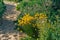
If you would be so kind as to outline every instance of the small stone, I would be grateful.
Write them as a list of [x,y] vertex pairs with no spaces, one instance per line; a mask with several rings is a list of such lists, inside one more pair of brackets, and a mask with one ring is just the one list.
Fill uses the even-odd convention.
[[11,37],[7,38],[10,39],[11,39]]
[[7,39],[2,39],[5,40],[9,40]]
[[4,35],[1,37],[10,37],[8,35]]
[[15,37],[18,35],[13,35]]

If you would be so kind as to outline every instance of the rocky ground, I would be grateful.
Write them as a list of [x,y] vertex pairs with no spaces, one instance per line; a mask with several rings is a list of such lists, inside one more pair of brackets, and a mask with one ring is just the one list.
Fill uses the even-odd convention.
[[18,18],[17,17],[20,13],[20,12],[16,10],[16,7],[17,3],[4,1],[4,2],[6,6],[6,11],[5,11],[3,16],[2,25],[0,27],[0,40],[19,40],[19,36],[21,36],[23,34],[19,35],[21,34],[17,31],[15,29],[14,31],[15,25],[13,21],[14,21]]

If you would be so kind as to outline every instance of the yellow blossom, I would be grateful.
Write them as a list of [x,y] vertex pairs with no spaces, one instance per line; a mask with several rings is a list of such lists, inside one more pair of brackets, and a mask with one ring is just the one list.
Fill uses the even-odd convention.
[[[40,13],[41,14],[37,13],[36,12],[35,16],[30,16],[29,14],[25,14],[21,19],[22,20],[18,20],[18,25],[20,25],[31,24],[31,21],[37,19],[46,19],[47,18],[46,14]],[[33,26],[34,26],[34,25],[33,24]]]
[[39,17],[39,13],[37,13],[36,12],[35,17]]
[[44,19],[47,18],[46,14],[42,14],[42,12],[39,17],[40,19]]
[[20,21],[19,19],[18,21],[19,25],[30,24],[30,20],[31,22],[34,18],[28,14],[25,14]]

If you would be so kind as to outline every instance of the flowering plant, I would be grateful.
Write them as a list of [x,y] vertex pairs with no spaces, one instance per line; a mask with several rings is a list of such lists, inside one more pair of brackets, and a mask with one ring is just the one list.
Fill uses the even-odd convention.
[[[47,19],[47,15],[44,13],[37,13],[33,16],[32,16],[28,13],[29,14],[25,14],[22,18],[18,19],[17,23],[18,21],[17,26],[18,26],[17,29],[18,30],[21,32],[21,31],[24,32],[31,37],[37,39],[39,37],[42,37],[44,35],[40,36],[38,35],[42,35],[41,34],[43,31],[47,31],[48,33],[48,31],[43,29],[47,28],[51,28],[49,27],[44,27],[46,26]],[[47,23],[48,25],[49,26],[51,24]],[[41,30],[42,32],[38,31]],[[41,38],[41,40],[42,40],[42,39]]]
[[[44,13],[37,13],[33,15],[35,16],[31,16],[28,12],[27,14],[25,14],[20,18],[18,18],[17,23],[16,29],[20,31],[21,32],[27,33],[26,34],[30,37],[26,37],[32,40],[50,40],[59,39],[60,38],[59,35],[60,34],[59,31],[60,31],[59,28],[60,28],[59,25],[60,27],[59,23],[60,25],[59,20],[59,16],[56,16],[57,23],[56,21],[54,21],[54,25],[52,22],[48,22],[48,19],[46,18],[48,18],[46,14]],[[59,38],[57,38],[58,36]]]

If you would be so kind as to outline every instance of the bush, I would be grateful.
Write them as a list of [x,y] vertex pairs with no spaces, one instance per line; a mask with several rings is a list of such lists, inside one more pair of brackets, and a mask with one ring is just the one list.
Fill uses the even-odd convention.
[[[59,33],[60,31],[59,31],[59,27],[60,25],[59,24],[60,24],[59,22],[60,22],[59,20],[60,20],[59,16],[60,17],[59,14],[60,14],[60,9],[59,9],[59,6],[57,6],[59,3],[57,2],[58,0],[56,1],[55,0],[38,0],[36,1],[36,0],[22,1],[21,3],[17,5],[16,9],[17,8],[17,10],[21,11],[21,14],[18,16],[16,23],[17,23],[16,29],[20,31],[21,30],[29,36],[37,40],[60,40],[60,33]],[[32,17],[30,18],[30,17]],[[19,21],[19,20],[21,20]],[[30,20],[28,21],[28,20]],[[27,16],[27,17],[26,17]],[[31,19],[32,18],[32,19]],[[24,20],[23,20],[24,19]],[[26,23],[26,24],[25,24]],[[58,25],[59,25],[59,26]],[[27,40],[28,40],[28,39]]]
[[1,24],[2,16],[3,14],[6,8],[6,7],[2,0],[0,2],[0,22]]
[[2,15],[5,10],[6,7],[3,2],[0,2],[0,19]]
[[[59,17],[56,17],[57,21],[57,23],[55,20],[54,24],[51,22],[52,23],[48,22],[47,23],[47,18],[48,18],[45,13],[39,13],[41,14],[37,13],[33,16],[29,15],[31,14],[26,14],[22,17],[19,19],[18,18],[16,29],[17,30],[20,32],[22,31],[22,32],[26,33],[29,37],[21,39],[24,40],[22,39],[27,40],[31,40],[29,39],[33,40],[31,39],[38,40],[36,39],[41,40],[60,40],[60,33],[59,32],[60,30],[59,27],[60,29],[59,25],[60,27],[59,23],[60,25],[59,21]],[[29,38],[30,37],[32,38]]]

